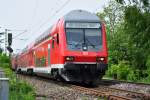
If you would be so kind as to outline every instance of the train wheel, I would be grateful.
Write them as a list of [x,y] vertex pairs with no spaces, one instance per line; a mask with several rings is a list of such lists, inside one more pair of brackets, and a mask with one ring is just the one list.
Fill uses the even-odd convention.
[[28,75],[33,75],[33,69],[28,69],[27,72]]
[[88,85],[93,87],[97,87],[98,86],[98,82],[95,80],[96,81],[92,81],[88,82]]
[[16,67],[15,72],[17,75],[18,73],[18,71]]
[[54,78],[57,79],[58,79],[58,72],[56,70],[53,74]]
[[21,74],[21,69],[19,69],[17,70],[16,71],[17,74]]
[[53,75],[54,79],[58,79],[59,74],[58,76],[58,70],[56,69],[52,69],[52,77]]

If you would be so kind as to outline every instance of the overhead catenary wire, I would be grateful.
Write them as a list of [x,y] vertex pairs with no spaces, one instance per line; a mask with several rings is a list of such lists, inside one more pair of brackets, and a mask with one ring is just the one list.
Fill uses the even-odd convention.
[[[48,17],[49,18],[45,20],[44,23],[41,24],[35,31],[39,29],[40,27],[45,25],[51,18],[52,16],[56,16],[54,15],[60,11],[57,11],[63,9],[63,6],[67,4],[65,3],[69,3],[70,0],[69,0],[67,1],[58,9],[53,13],[55,14],[52,14],[52,15]],[[58,5],[58,3],[59,2],[63,2],[61,0],[57,0],[59,1],[55,3],[57,4],[54,5]],[[51,13],[54,9],[54,8],[53,6],[50,10]],[[34,32],[33,32],[31,33],[36,33]],[[33,27],[32,29],[34,29]],[[36,6],[37,6],[37,5],[36,4]]]
[[56,14],[60,12],[71,0],[67,0],[60,8],[55,11],[56,12],[51,15],[53,17],[48,17],[50,18],[46,19],[47,20],[43,22],[45,23],[43,23],[34,31],[33,31],[31,35],[35,33],[40,29],[47,23],[54,18]]
[[[52,20],[56,15],[58,13],[63,9],[64,9],[64,7],[72,0],[68,0],[63,4],[62,5],[62,6],[57,9],[50,17],[47,17],[49,18],[45,20],[44,23],[41,24],[35,31],[30,34],[30,36],[34,34],[35,33],[40,29],[47,23],[48,23],[48,21]],[[25,31],[18,34],[11,39],[15,39],[21,35],[27,32],[29,32],[29,30],[27,31],[26,29]],[[28,39],[30,42],[31,38],[31,37],[29,37]],[[35,8],[37,9],[36,6]],[[50,8],[53,9],[55,8]]]
[[24,31],[18,34],[11,39],[14,39],[18,37],[18,36],[22,35],[22,34],[27,32],[27,30],[24,30]]
[[38,4],[39,4],[38,0],[35,0],[35,5],[33,9],[33,14],[31,16],[31,20],[28,26],[31,27],[33,26],[33,23],[35,20],[37,13]]
[[[12,39],[14,39],[18,37],[24,33],[28,32],[26,31],[28,30],[18,30],[14,29],[9,31],[24,31],[20,33],[13,37]],[[34,19],[36,14],[38,2],[38,0],[34,0],[36,1],[35,4],[34,12],[32,18],[33,19]],[[1,28],[1,27],[0,26],[0,28]]]
[[[35,17],[37,14],[38,1],[36,1],[35,4],[34,12],[33,13],[33,17],[32,15],[31,20],[32,24],[31,22],[28,26],[29,26],[29,31],[33,30],[37,30],[38,28],[37,29],[35,25],[33,28],[33,23],[35,21]],[[54,9],[53,6],[50,10],[51,13]],[[42,22],[40,21],[38,21],[36,25],[39,25],[38,23]],[[55,5],[59,5],[57,3],[57,1]],[[31,32],[34,33],[36,32]],[[61,0],[59,0],[59,1],[60,1]],[[44,20],[44,22],[45,22],[45,21]],[[41,26],[42,25],[40,25],[40,26]],[[32,28],[31,29],[31,27],[32,27]]]
[[[35,0],[35,5],[33,14],[31,18],[32,19],[34,19],[36,15],[37,10],[38,0]],[[23,30],[25,31],[22,30],[19,30],[19,31],[24,31],[20,33],[13,37],[12,39],[15,39],[21,35],[27,32],[27,30]],[[33,24],[31,23],[28,25],[31,26]],[[17,31],[18,31],[18,30],[17,30]]]
[[[3,28],[3,29],[7,29],[7,30],[12,32],[12,31],[24,31],[16,35],[16,36],[13,37],[13,39],[17,38],[18,36],[22,35],[22,34],[27,32],[27,30],[18,30],[18,29],[7,29],[7,28]],[[2,28],[2,27],[1,27]]]

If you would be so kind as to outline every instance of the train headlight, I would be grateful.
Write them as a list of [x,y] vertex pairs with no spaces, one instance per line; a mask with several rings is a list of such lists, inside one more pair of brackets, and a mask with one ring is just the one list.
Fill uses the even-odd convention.
[[98,61],[102,61],[102,62],[106,59],[103,57],[97,57],[96,60]]
[[74,57],[72,56],[68,56],[64,59],[67,61],[74,61]]

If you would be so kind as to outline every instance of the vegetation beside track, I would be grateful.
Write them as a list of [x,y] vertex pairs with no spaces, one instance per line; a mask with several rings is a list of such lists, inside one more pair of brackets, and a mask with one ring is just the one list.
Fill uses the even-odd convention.
[[[120,80],[128,80],[136,82],[144,82],[149,83],[150,81],[150,40],[149,42],[150,36],[150,7],[150,2],[149,0],[111,0],[107,6],[105,7],[103,12],[96,13],[100,18],[102,20],[106,23],[107,36],[109,56],[108,58],[109,66],[108,70],[106,74],[107,77],[113,77]],[[119,1],[119,3],[115,2]]]
[[24,81],[18,79],[16,75],[10,68],[10,61],[9,57],[4,54],[1,53],[0,56],[0,68],[3,69],[4,73],[5,71],[5,76],[9,78],[9,100],[35,100],[34,91],[35,90]]

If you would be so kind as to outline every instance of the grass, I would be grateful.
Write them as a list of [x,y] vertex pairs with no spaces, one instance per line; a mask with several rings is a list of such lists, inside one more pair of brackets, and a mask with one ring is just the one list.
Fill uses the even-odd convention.
[[5,76],[9,78],[9,100],[35,100],[35,96],[34,95],[35,93],[33,88],[28,84],[24,81],[20,80],[16,77],[16,74],[12,71],[8,65],[10,64],[1,64],[5,66],[1,67],[5,73]]

